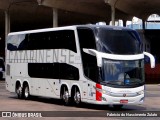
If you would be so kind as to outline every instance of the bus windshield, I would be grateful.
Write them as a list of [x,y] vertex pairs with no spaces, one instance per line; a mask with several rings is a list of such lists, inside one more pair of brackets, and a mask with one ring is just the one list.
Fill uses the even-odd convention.
[[141,52],[140,47],[140,40],[136,32],[131,30],[114,30],[105,28],[101,27],[103,28],[97,28],[95,31],[96,38],[96,42],[97,50],[101,52],[109,53],[114,54],[128,55],[139,54]]
[[101,73],[101,82],[107,85],[108,83],[108,85],[125,86],[138,86],[144,84],[144,72],[143,74],[144,69],[143,64],[144,64],[143,60],[126,61],[120,61],[114,60],[104,59],[102,60],[103,66],[102,64],[100,75]]

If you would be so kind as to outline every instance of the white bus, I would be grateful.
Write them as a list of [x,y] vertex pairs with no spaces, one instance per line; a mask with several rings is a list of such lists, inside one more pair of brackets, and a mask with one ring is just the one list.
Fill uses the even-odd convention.
[[105,105],[110,104],[116,107],[121,107],[125,104],[135,104],[142,103],[144,99],[144,86],[145,82],[144,73],[144,55],[147,55],[150,59],[151,67],[155,66],[154,58],[150,53],[144,52],[141,49],[142,43],[136,31],[127,28],[106,26],[107,25],[80,25],[78,26],[71,26],[36,30],[10,33],[8,36],[6,45],[6,88],[11,92],[16,92],[19,98],[27,99],[31,96],[40,96],[61,99],[66,104],[73,103],[78,104],[81,102],[96,104],[101,104]]

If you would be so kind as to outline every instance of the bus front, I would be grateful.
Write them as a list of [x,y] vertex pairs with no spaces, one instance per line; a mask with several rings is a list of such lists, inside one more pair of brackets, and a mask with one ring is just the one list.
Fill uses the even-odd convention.
[[101,103],[102,104],[112,104],[116,106],[121,106],[124,104],[138,104],[143,102],[144,98],[144,86],[145,82],[144,71],[144,55],[147,55],[152,63],[152,67],[154,67],[154,59],[152,55],[141,50],[141,42],[139,37],[136,31],[128,29],[120,28],[112,27],[114,28],[100,27],[95,27],[94,32],[96,40],[96,46],[97,50],[89,49],[84,49],[84,51],[88,53],[97,57],[97,65],[99,69],[99,78],[98,82],[95,86],[96,92],[96,96]]

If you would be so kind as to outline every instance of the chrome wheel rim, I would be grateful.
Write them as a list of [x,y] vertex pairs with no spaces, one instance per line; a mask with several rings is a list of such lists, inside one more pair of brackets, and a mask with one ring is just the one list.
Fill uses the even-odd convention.
[[16,93],[18,94],[16,95],[20,95],[22,91],[22,89],[20,85],[17,89]]
[[25,89],[25,93],[24,93],[26,98],[28,98],[29,94],[29,90],[27,86]]
[[79,91],[78,90],[75,94],[74,99],[75,103],[79,104],[81,100],[81,96]]
[[63,95],[63,99],[65,102],[66,104],[69,100],[69,95],[68,91],[65,91]]

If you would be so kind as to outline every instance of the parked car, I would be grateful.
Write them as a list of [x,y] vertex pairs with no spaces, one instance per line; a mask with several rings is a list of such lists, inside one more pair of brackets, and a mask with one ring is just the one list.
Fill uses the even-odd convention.
[[0,59],[0,80],[4,79],[5,77],[5,69],[4,60],[1,56]]

